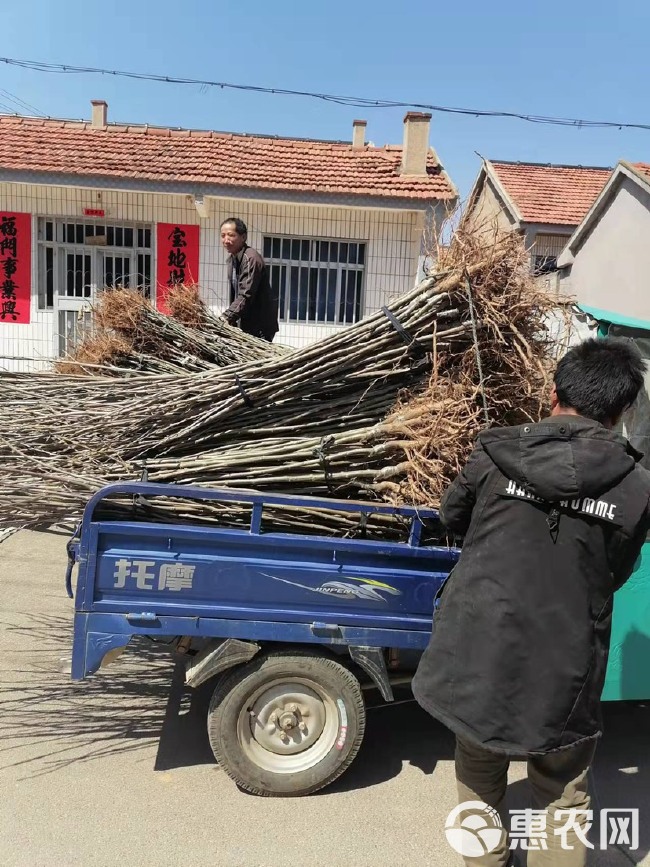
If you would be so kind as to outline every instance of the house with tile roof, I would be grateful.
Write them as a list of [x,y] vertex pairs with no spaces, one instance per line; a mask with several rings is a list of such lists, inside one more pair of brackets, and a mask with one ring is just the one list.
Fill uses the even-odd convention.
[[[575,299],[589,325],[600,333],[633,340],[648,365],[644,388],[633,406],[624,414],[620,430],[643,455],[642,464],[650,470],[650,164],[620,161],[599,196],[572,235],[558,261],[560,291]],[[650,546],[646,546],[644,557],[650,555]]]
[[611,168],[543,164],[489,160],[484,160],[467,202],[466,218],[483,231],[493,231],[495,227],[520,231],[524,234],[527,248],[531,251],[531,266],[538,275],[556,271],[557,260],[567,241],[589,210],[611,175]]
[[225,218],[237,215],[249,226],[248,242],[265,256],[280,300],[280,342],[298,346],[336,331],[379,309],[388,299],[412,287],[424,257],[423,237],[439,226],[457,201],[457,192],[429,142],[430,115],[410,111],[405,117],[402,145],[378,147],[366,141],[366,121],[354,121],[352,141],[323,141],[109,123],[107,103],[95,100],[90,122],[0,116],[0,291],[0,366],[26,370],[42,367],[68,351],[78,337],[90,305],[100,288],[119,285],[140,288],[161,307],[167,285],[181,279],[198,283],[205,301],[218,313],[231,301],[218,229]]
[[603,189],[571,236],[558,261],[560,269],[560,289],[575,298],[582,309],[599,322],[620,327],[646,331],[646,342],[650,345],[650,164],[620,161]]

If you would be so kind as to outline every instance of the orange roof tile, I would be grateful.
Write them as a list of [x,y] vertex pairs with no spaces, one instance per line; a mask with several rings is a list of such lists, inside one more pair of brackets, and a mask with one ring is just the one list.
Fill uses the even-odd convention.
[[426,176],[400,176],[401,147],[369,147],[354,149],[346,143],[286,139],[205,131],[165,129],[146,126],[109,125],[104,129],[95,129],[87,122],[69,122],[0,115],[0,167],[9,170],[55,173],[85,177],[133,178],[155,182],[182,182],[264,190],[431,201],[456,198],[456,191],[431,151]]
[[501,186],[525,222],[577,226],[586,215],[605,185],[612,172],[610,168],[574,166],[562,166],[488,161]]

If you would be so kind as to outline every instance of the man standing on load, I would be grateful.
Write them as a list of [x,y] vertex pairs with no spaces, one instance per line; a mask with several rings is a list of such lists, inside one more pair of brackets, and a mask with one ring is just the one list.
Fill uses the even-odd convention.
[[271,342],[278,330],[278,300],[269,280],[268,269],[261,255],[255,250],[247,245],[247,227],[240,218],[230,217],[221,223],[221,243],[228,253],[227,266],[228,283],[230,288],[231,303],[229,307],[222,315],[232,325],[239,325],[244,332]]
[[[585,834],[589,823],[587,776],[602,729],[600,706],[610,640],[614,592],[630,578],[650,525],[650,473],[639,464],[642,455],[612,429],[642,389],[645,364],[631,341],[591,339],[571,349],[558,364],[554,379],[551,416],[540,422],[483,431],[468,462],[442,498],[440,520],[452,533],[465,536],[461,557],[439,594],[430,643],[413,681],[413,693],[422,707],[456,733],[456,773],[460,803],[479,802],[502,811],[510,757],[527,759],[534,814],[544,823],[544,845],[528,845],[528,867],[582,867],[586,860]],[[476,867],[507,867],[511,853],[505,832],[492,852],[465,860]]]

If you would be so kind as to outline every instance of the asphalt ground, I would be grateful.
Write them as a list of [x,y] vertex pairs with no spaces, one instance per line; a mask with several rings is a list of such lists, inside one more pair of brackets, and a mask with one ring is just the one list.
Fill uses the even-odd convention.
[[[262,798],[243,793],[218,767],[209,748],[205,724],[208,694],[185,690],[181,666],[162,648],[143,642],[129,649],[119,660],[85,682],[73,683],[69,676],[73,605],[64,593],[65,534],[20,532],[7,537],[0,546],[0,860],[2,867],[141,867],[177,867],[182,864],[216,867],[399,867],[403,865],[462,865],[462,859],[447,845],[444,822],[455,803],[452,735],[422,712],[404,690],[397,705],[370,707],[365,741],[355,763],[334,785],[315,795],[298,799]],[[615,848],[590,854],[589,865],[616,867],[650,862],[650,703],[605,705],[606,735],[598,753],[592,777],[598,806],[641,809],[640,845],[636,851]],[[528,807],[524,765],[513,762],[508,797],[510,807]]]

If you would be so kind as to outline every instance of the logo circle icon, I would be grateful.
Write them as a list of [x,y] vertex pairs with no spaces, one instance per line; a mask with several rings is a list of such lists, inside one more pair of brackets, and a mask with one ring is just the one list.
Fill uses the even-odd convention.
[[445,833],[449,844],[456,852],[465,857],[478,857],[495,851],[501,842],[504,832],[503,826],[498,811],[481,801],[468,801],[462,803],[452,810],[445,823]]

